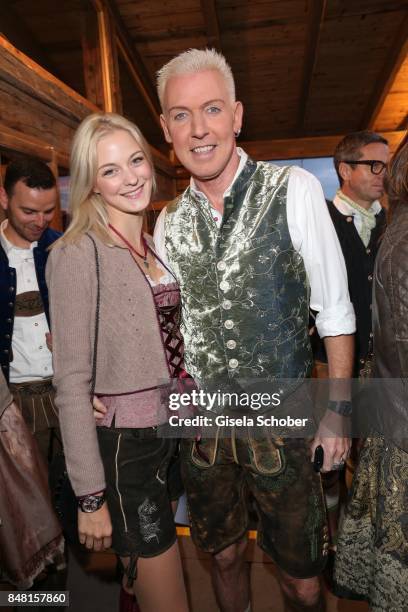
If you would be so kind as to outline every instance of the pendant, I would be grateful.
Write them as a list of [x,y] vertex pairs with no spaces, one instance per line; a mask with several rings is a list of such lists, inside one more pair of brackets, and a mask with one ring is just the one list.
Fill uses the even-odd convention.
[[146,269],[150,268],[149,267],[149,261],[148,263],[147,259],[143,259],[143,263]]

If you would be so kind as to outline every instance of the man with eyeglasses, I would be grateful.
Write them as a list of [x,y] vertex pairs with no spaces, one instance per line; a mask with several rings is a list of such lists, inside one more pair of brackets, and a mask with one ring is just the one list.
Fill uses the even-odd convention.
[[388,142],[380,135],[370,131],[360,131],[345,136],[336,147],[334,154],[334,165],[341,185],[332,202],[328,202],[329,211],[338,236],[346,264],[350,296],[356,313],[355,377],[363,372],[372,351],[372,328],[371,313],[373,269],[380,239],[385,228],[385,213],[379,201],[384,192],[383,184],[386,166],[389,156]]
[[[337,191],[333,201],[326,201],[343,253],[347,270],[350,297],[355,310],[357,330],[356,335],[354,377],[363,372],[372,351],[372,324],[371,320],[372,280],[375,259],[379,246],[379,242],[385,228],[385,212],[379,201],[384,192],[383,184],[389,153],[388,141],[381,136],[371,131],[362,131],[349,134],[338,143],[334,153],[334,165],[339,179],[340,187]],[[319,362],[326,362],[323,343],[319,344],[314,356]]]
[[[332,202],[326,201],[342,249],[346,265],[350,298],[353,304],[356,316],[354,377],[368,375],[372,356],[372,316],[371,312],[373,271],[380,240],[385,228],[385,212],[379,201],[384,192],[383,182],[389,154],[388,142],[381,136],[371,131],[361,131],[346,135],[338,144],[334,153],[334,164],[339,180],[340,186]],[[323,486],[325,494],[331,540],[333,545],[336,539],[339,495],[338,472],[333,472],[323,476]],[[322,340],[314,344],[315,370],[319,378],[327,378],[327,360]],[[351,454],[356,458],[356,443]],[[348,460],[348,466],[354,467]]]

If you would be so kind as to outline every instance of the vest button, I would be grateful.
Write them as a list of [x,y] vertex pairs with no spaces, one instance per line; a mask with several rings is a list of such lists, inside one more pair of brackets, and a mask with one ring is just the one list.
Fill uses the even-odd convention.
[[229,362],[229,367],[232,369],[236,369],[238,367],[239,363],[237,359],[230,359]]
[[370,273],[368,276],[368,280],[371,282],[373,279],[373,277]]
[[7,323],[11,323],[12,321],[12,319],[11,318],[7,318]]
[[235,349],[236,347],[236,341],[231,339],[227,341],[226,345],[228,349]]
[[224,327],[227,329],[232,329],[234,326],[234,321],[229,319],[224,322]]
[[15,287],[11,286],[9,288],[9,292],[11,292],[12,293],[15,289]]
[[218,261],[217,264],[217,269],[221,271],[224,271],[226,268],[226,263],[223,261]]
[[231,301],[227,300],[224,300],[222,303],[222,307],[224,310],[228,310],[231,309],[232,305]]
[[14,305],[14,303],[12,302],[10,302],[8,303],[9,307],[13,307]]
[[230,288],[230,286],[229,282],[225,281],[221,281],[219,285],[220,288],[223,292],[227,292]]
[[371,253],[371,249],[369,248],[367,248],[366,251],[367,254],[370,254]]
[[5,337],[6,339],[10,339],[11,338],[10,334],[6,334]]

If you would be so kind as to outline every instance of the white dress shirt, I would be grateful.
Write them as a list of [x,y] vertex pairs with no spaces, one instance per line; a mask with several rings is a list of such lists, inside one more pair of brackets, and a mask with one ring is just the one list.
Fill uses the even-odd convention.
[[[315,322],[320,338],[354,333],[356,328],[354,310],[349,297],[346,267],[338,238],[329,214],[321,185],[313,175],[303,169],[294,166],[291,171],[288,183],[287,202],[287,219],[290,236],[295,249],[302,256],[310,287],[310,306],[317,314]],[[169,266],[165,246],[165,219],[166,209],[163,209],[157,219],[154,236],[156,250],[165,263]],[[224,194],[224,198],[228,195],[233,184],[247,162],[247,153],[237,148],[240,159],[239,166],[231,184]],[[222,214],[213,209],[213,216],[220,227],[222,220]],[[202,198],[207,198],[204,194],[198,191],[192,178],[189,186]]]
[[[12,338],[13,360],[10,364],[10,382],[17,383],[32,381],[39,381],[53,376],[52,363],[52,355],[47,346],[45,334],[49,332],[49,328],[45,313],[41,313],[30,317],[15,317]],[[16,270],[16,295],[27,292],[39,291],[34,259],[33,249],[37,246],[37,242],[31,243],[30,248],[21,248],[14,245],[6,238],[4,231],[7,226],[7,219],[0,225],[0,243],[6,254],[9,262],[9,266]]]

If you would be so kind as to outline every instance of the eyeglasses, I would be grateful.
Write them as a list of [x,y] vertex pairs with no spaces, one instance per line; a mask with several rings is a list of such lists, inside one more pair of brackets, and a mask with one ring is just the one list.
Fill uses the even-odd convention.
[[349,160],[341,160],[345,163],[352,165],[365,165],[370,166],[371,174],[372,172],[375,176],[380,174],[384,171],[386,167],[386,163],[383,162],[379,160],[361,160],[357,161]]

